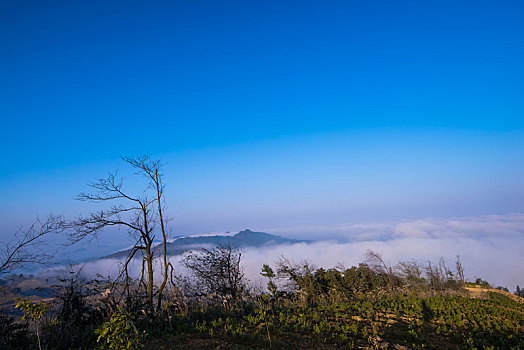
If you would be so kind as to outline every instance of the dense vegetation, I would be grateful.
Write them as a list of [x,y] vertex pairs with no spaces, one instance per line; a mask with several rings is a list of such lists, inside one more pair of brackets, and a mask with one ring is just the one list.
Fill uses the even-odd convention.
[[[206,336],[224,339],[235,344],[249,344],[263,348],[272,346],[276,348],[349,348],[365,347],[376,348],[401,347],[420,348],[492,348],[509,349],[519,349],[523,346],[522,326],[524,319],[524,309],[508,299],[494,293],[486,300],[457,296],[443,296],[425,297],[396,295],[373,298],[359,298],[350,302],[332,302],[314,306],[309,306],[287,300],[277,303],[261,298],[256,308],[250,313],[242,317],[229,316],[197,321],[196,330]],[[183,339],[174,335],[173,339]]]
[[[329,269],[316,268],[307,263],[295,264],[283,258],[277,265],[276,272],[268,265],[263,266],[261,275],[267,278],[268,285],[266,291],[257,291],[250,287],[243,277],[240,252],[231,247],[220,247],[187,255],[184,264],[194,273],[184,276],[174,276],[161,310],[149,313],[147,294],[132,281],[116,284],[107,280],[84,282],[75,272],[60,281],[55,299],[37,303],[19,302],[25,321],[2,314],[0,347],[8,349],[29,349],[41,344],[41,349],[134,349],[143,347],[164,349],[235,348],[241,349],[258,348],[296,349],[300,348],[441,349],[522,349],[524,345],[524,304],[499,293],[489,292],[485,298],[470,298],[464,290],[460,259],[452,272],[443,262],[421,266],[414,262],[402,262],[393,268],[384,264],[379,254],[370,251],[367,261],[356,267]],[[128,292],[135,287],[136,293]]]

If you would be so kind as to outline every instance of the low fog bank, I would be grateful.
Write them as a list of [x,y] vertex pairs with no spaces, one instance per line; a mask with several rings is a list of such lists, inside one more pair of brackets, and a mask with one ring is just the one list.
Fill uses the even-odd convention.
[[[480,277],[495,285],[506,286],[513,292],[517,284],[524,286],[524,255],[522,249],[524,245],[524,214],[512,214],[444,219],[431,219],[385,223],[356,224],[265,230],[269,232],[290,238],[317,239],[315,243],[304,243],[277,245],[258,248],[242,249],[242,263],[247,277],[255,286],[264,286],[267,281],[260,276],[262,264],[268,264],[275,267],[278,260],[283,256],[297,263],[305,260],[319,267],[331,268],[339,264],[349,267],[364,261],[366,252],[370,249],[382,253],[384,259],[390,266],[402,261],[414,259],[423,264],[429,261],[437,262],[442,256],[449,267],[454,268],[456,255],[460,255],[465,269],[466,278],[470,280]],[[118,259],[103,259],[85,263],[83,272],[93,277],[97,274],[114,277],[118,272]],[[178,273],[184,271],[180,263],[181,257],[170,257]],[[141,264],[136,263],[130,268],[138,273]],[[317,240],[322,237],[326,239]]]

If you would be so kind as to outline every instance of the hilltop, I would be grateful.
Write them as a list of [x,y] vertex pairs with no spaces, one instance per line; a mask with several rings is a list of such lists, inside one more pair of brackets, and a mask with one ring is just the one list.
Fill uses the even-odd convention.
[[[265,247],[284,244],[309,243],[313,241],[307,240],[299,240],[286,238],[276,235],[260,232],[251,231],[249,228],[232,235],[208,234],[203,235],[187,236],[176,238],[167,244],[167,254],[173,256],[180,255],[190,250],[196,250],[213,247],[221,245],[230,245],[236,248]],[[124,258],[129,254],[130,250],[124,250],[106,256],[105,258]],[[158,244],[155,249],[159,251],[161,247]]]

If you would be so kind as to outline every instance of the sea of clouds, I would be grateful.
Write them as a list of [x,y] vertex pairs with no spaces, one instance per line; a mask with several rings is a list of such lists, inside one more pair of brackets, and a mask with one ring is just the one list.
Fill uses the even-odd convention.
[[[278,245],[256,248],[242,249],[242,263],[247,278],[256,286],[263,286],[266,282],[260,275],[262,264],[268,264],[274,267],[281,256],[298,263],[306,261],[320,267],[330,268],[340,264],[349,267],[364,261],[366,252],[370,249],[381,253],[385,261],[390,265],[394,265],[401,261],[414,259],[422,263],[429,261],[437,262],[442,256],[449,267],[454,267],[456,256],[460,254],[465,270],[466,278],[470,280],[480,277],[495,285],[507,286],[513,292],[517,284],[524,286],[524,213],[451,218],[433,218],[405,221],[368,223],[267,229],[262,231],[290,238],[316,240],[311,243],[302,243]],[[114,259],[104,259],[90,262],[84,265],[84,272],[90,274],[100,273],[114,276],[118,271],[118,261]],[[181,257],[172,257],[171,259],[178,271],[183,271],[180,262]],[[139,267],[137,263],[134,268],[138,271]]]

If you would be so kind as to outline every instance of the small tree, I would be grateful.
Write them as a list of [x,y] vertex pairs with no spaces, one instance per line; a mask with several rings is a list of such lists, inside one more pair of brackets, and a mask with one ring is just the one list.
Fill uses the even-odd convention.
[[409,286],[413,287],[417,287],[419,288],[425,286],[425,280],[422,276],[424,271],[424,267],[414,260],[409,261],[401,261],[395,266],[395,270],[399,277],[403,279]]
[[183,260],[184,267],[187,267],[194,276],[201,287],[201,295],[207,295],[212,294],[225,299],[225,303],[230,309],[233,303],[238,302],[242,296],[246,287],[244,279],[244,273],[240,263],[242,254],[238,249],[228,245],[220,245],[210,250],[204,248],[199,252],[189,252]]
[[438,268],[438,265],[436,266],[429,261],[428,262],[426,268],[426,274],[428,281],[429,285],[433,291],[442,290],[443,282],[443,278]]
[[22,318],[24,320],[29,320],[35,323],[36,332],[38,343],[38,347],[40,350],[42,349],[41,345],[40,336],[40,322],[47,312],[49,307],[49,305],[43,301],[37,302],[39,303],[33,302],[35,303],[19,298],[17,298],[18,303],[15,307],[20,309],[24,314]]
[[460,259],[460,255],[457,255],[456,258],[456,271],[457,279],[461,287],[463,287],[465,284],[464,272],[464,268]]
[[329,281],[326,277],[326,271],[322,268],[318,268],[309,262],[304,260],[301,264],[296,264],[284,257],[281,258],[278,262],[278,277],[287,280],[287,291],[298,291],[302,301],[309,305],[315,305],[317,304],[326,297],[329,291]]
[[278,289],[276,285],[273,281],[273,280],[276,276],[274,272],[269,265],[265,264],[264,264],[262,268],[261,275],[269,279],[267,286],[268,290],[273,297],[275,298],[277,295]]
[[477,277],[474,283],[477,285],[478,285],[483,288],[491,288],[491,284],[487,281],[482,279],[483,278]]
[[393,268],[387,265],[382,257],[382,254],[378,252],[372,250],[368,250],[366,254],[365,262],[375,273],[380,274],[387,276],[389,286],[392,290],[396,284],[396,280],[393,272]]

